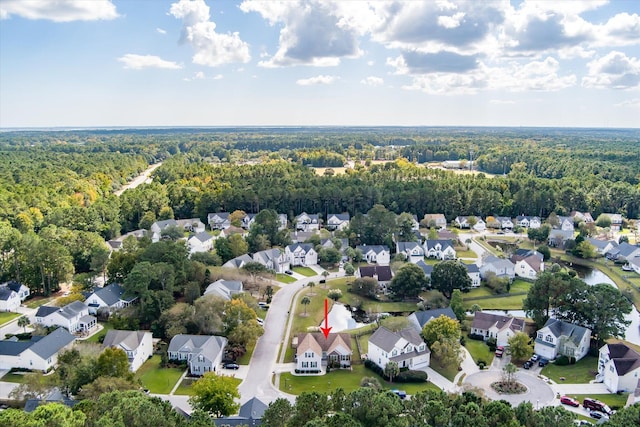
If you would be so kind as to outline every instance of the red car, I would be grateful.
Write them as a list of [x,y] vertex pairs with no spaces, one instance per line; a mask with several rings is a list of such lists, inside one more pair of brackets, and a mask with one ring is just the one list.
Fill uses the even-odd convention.
[[495,355],[497,357],[502,357],[504,353],[504,347],[502,346],[498,346],[497,348],[496,346]]
[[575,407],[579,407],[580,405],[579,401],[575,399],[568,396],[562,396],[560,400],[561,403],[567,405]]

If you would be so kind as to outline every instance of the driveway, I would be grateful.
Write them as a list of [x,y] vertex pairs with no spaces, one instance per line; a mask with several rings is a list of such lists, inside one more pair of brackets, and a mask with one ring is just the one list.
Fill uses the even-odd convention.
[[482,389],[488,398],[494,400],[504,400],[510,403],[514,406],[527,401],[532,403],[536,407],[546,406],[552,404],[555,398],[554,390],[545,382],[537,377],[523,370],[519,370],[516,374],[516,380],[525,386],[527,389],[526,393],[510,395],[496,393],[490,386],[491,384],[502,379],[502,371],[495,369],[485,370],[470,375],[465,378],[464,383]]

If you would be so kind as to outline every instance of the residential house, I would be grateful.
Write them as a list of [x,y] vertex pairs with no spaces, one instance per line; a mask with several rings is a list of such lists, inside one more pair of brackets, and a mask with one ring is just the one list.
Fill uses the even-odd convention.
[[470,264],[462,263],[463,266],[465,266],[468,275],[471,280],[471,287],[473,288],[480,287],[481,283],[481,279],[479,267],[475,264]]
[[368,349],[367,358],[383,369],[391,361],[396,362],[400,368],[407,368],[413,370],[419,370],[427,368],[430,362],[430,351],[425,343],[412,326],[395,332],[381,326],[371,335],[368,341]]
[[550,360],[562,355],[569,357],[574,357],[576,361],[581,359],[588,353],[590,344],[591,334],[591,330],[571,323],[556,319],[550,318],[541,329],[537,330],[534,348],[535,353]]
[[584,222],[586,224],[594,223],[594,220],[591,214],[588,212],[583,213],[578,211],[572,211],[569,216],[573,219],[574,223]]
[[56,307],[43,305],[39,307],[35,315],[35,322],[46,327],[58,326],[66,328],[71,333],[86,333],[97,327],[97,319],[89,314],[89,306],[79,301],[75,301],[63,307]]
[[321,367],[330,364],[336,367],[338,366],[343,368],[351,366],[352,351],[351,344],[351,339],[349,333],[329,333],[326,339],[323,333],[318,332],[312,333],[302,333],[297,335],[296,360],[296,370],[321,370]]
[[417,231],[419,230],[419,226],[420,226],[417,215],[413,214],[415,215],[412,215],[412,230]]
[[594,238],[588,237],[586,240],[595,247],[599,255],[604,255],[612,251],[618,247],[618,242],[611,240],[602,240]]
[[59,352],[67,348],[75,341],[75,337],[63,328],[58,328],[47,336],[41,337],[33,337],[29,342],[19,341],[14,336],[12,339],[0,341],[0,369],[7,370],[14,368],[36,370],[46,372],[56,365]]
[[433,266],[429,264],[426,264],[423,260],[416,262],[416,265],[422,269],[425,274],[425,276],[429,278],[430,279],[432,271],[433,271]]
[[521,215],[516,217],[516,224],[521,227],[526,228],[536,229],[541,227],[541,220],[539,217],[535,216],[525,216]]
[[442,214],[425,214],[424,216],[423,223],[430,228],[434,226],[439,229],[443,229],[447,227],[447,222],[446,217]]
[[551,247],[563,248],[567,241],[574,239],[574,231],[572,230],[552,229],[549,234],[548,239],[548,245]]
[[610,220],[611,221],[610,230],[616,232],[621,230],[622,228],[623,222],[623,218],[621,214],[609,213],[604,213],[601,215],[607,216]]
[[218,296],[226,300],[231,300],[233,295],[238,294],[243,292],[243,283],[240,281],[233,281],[220,279],[208,285],[203,295],[213,295]]
[[481,277],[486,278],[488,273],[492,273],[499,277],[505,277],[512,281],[515,277],[515,265],[509,260],[491,255],[483,259],[482,264],[479,268]]
[[632,268],[637,274],[640,274],[640,257],[636,257],[631,259],[627,262],[628,266]]
[[166,229],[172,227],[178,227],[177,222],[173,219],[167,219],[169,220],[164,220],[153,223],[150,229],[152,236],[152,242],[156,242],[160,241],[162,236],[161,233]]
[[194,233],[201,233],[205,231],[206,227],[204,223],[198,218],[191,218],[189,219],[179,219],[175,221],[177,226],[187,232]]
[[445,316],[456,321],[458,319],[450,306],[445,308],[433,309],[431,310],[417,311],[408,316],[407,319],[416,332],[421,333],[424,326],[430,321],[441,316]]
[[373,266],[360,266],[357,272],[357,276],[362,278],[367,277],[377,280],[379,289],[385,294],[387,294],[388,286],[391,281],[393,277],[393,274],[390,266],[373,265]]
[[212,231],[213,230],[224,230],[231,226],[231,221],[229,217],[229,212],[217,212],[215,213],[209,213],[207,217],[207,221]]
[[640,257],[640,247],[632,245],[626,242],[624,242],[619,244],[617,248],[611,250],[606,254],[607,258],[611,259],[617,262],[628,262],[634,258]]
[[71,399],[63,394],[58,387],[55,387],[44,399],[34,398],[27,399],[23,408],[24,412],[29,413],[35,411],[38,407],[52,403],[58,403],[66,406],[72,409],[79,400],[75,400]]
[[524,319],[509,316],[505,316],[478,311],[474,313],[474,319],[471,326],[471,333],[483,336],[485,341],[491,338],[496,339],[496,345],[501,346],[507,346],[509,338],[519,332],[524,332],[525,323]]
[[316,265],[318,262],[318,255],[314,248],[312,244],[306,243],[297,243],[290,245],[285,248],[285,253],[291,266],[301,266]]
[[21,301],[24,301],[30,294],[30,288],[21,283],[14,280],[12,280],[1,284],[0,283],[0,288],[5,286],[17,293]]
[[426,258],[435,258],[441,260],[452,260],[456,259],[456,252],[454,248],[453,240],[434,240],[426,239],[423,246]]
[[147,360],[153,355],[152,332],[119,330],[112,329],[108,331],[103,341],[102,348],[118,348],[124,351],[127,355],[131,372],[136,372],[142,365]]
[[515,266],[514,270],[516,276],[531,280],[535,280],[540,273],[544,272],[544,258],[542,254],[534,250],[523,250],[519,249],[511,256],[510,260]]
[[343,213],[341,214],[328,214],[325,224],[325,229],[332,231],[338,230],[342,230],[348,227],[350,221],[350,217],[349,213]]
[[609,391],[613,393],[620,391],[634,391],[640,380],[640,353],[625,344],[623,342],[606,344],[599,349],[598,374],[598,379],[601,379]]
[[207,372],[215,372],[220,364],[222,360],[227,342],[226,337],[206,335],[196,335],[178,334],[171,339],[167,352],[169,360],[188,361],[190,375],[201,376]]
[[390,253],[389,248],[385,245],[358,245],[355,250],[360,250],[364,258],[368,263],[372,264],[376,263],[380,265],[388,265],[390,262]]
[[319,229],[319,216],[316,214],[308,214],[304,212],[296,217],[295,220],[296,226],[296,230],[308,232],[311,231],[315,231]]
[[254,262],[254,261],[251,256],[248,255],[248,254],[244,254],[240,256],[232,259],[228,261],[224,264],[223,265],[224,268],[237,268],[237,269],[241,268],[248,263]]
[[11,311],[17,311],[21,304],[20,298],[18,294],[7,286],[0,286],[0,311],[10,312]]
[[238,415],[235,415],[218,418],[213,418],[214,424],[219,427],[256,427],[262,425],[261,420],[265,411],[269,406],[254,396],[253,398],[243,404],[240,408]]
[[220,231],[219,237],[228,238],[233,235],[238,234],[244,238],[248,234],[246,230],[240,227],[232,226],[234,225],[229,225],[229,226],[225,228]]
[[107,245],[111,251],[119,251],[122,247],[124,241],[127,237],[132,236],[139,240],[147,236],[148,233],[147,230],[139,229],[127,233],[120,236],[114,239],[107,241]]
[[130,295],[125,295],[125,289],[119,284],[111,284],[101,288],[97,288],[94,292],[88,295],[85,301],[88,305],[90,314],[95,314],[101,308],[107,308],[110,313],[122,308],[127,307],[133,303],[138,297]]
[[318,235],[318,231],[311,231],[307,232],[294,230],[294,231],[291,235],[292,243],[304,243],[308,241],[312,236],[317,235]]
[[255,222],[255,218],[257,214],[249,213],[251,214],[247,214],[242,218],[241,223],[241,227],[246,230],[250,229],[254,222]]
[[552,228],[566,231],[574,231],[574,225],[573,218],[565,216],[557,216],[558,222],[557,226],[555,226]]
[[454,219],[454,223],[457,227],[462,229],[473,228],[476,231],[481,232],[486,230],[487,226],[486,222],[482,218],[478,217],[473,217],[476,223],[471,228],[471,223],[474,221],[470,221],[471,216],[459,216]]
[[513,229],[514,225],[511,218],[507,217],[500,216],[496,216],[495,219],[499,224],[499,228],[503,230],[509,230]]
[[187,241],[187,245],[189,249],[190,254],[202,252],[210,252],[213,248],[214,240],[213,236],[206,232],[207,231],[202,231],[190,237]]
[[257,252],[253,254],[253,261],[259,263],[263,265],[268,269],[275,271],[277,273],[283,273],[290,269],[290,262],[287,256],[285,251],[278,248],[273,248],[266,250]]
[[398,254],[404,254],[408,262],[415,263],[419,261],[424,259],[424,255],[425,255],[423,247],[419,243],[415,242],[396,242],[396,250]]

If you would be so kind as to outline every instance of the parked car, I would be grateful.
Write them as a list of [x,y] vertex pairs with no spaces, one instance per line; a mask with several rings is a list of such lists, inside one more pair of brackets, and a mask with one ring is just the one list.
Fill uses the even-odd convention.
[[530,359],[531,362],[534,363],[538,361],[539,357],[537,354],[534,354]]
[[589,398],[583,398],[583,408],[598,411],[604,413],[610,416],[613,412],[608,406],[602,402],[595,399]]
[[264,326],[264,320],[260,318],[256,318],[256,322],[261,326]]
[[530,361],[526,361],[523,365],[523,368],[526,369],[530,369],[530,367],[534,364]]
[[293,272],[291,270],[287,270],[286,269],[285,274],[289,275],[293,275]]
[[402,390],[393,389],[392,392],[402,399],[405,399],[407,395],[406,391]]
[[538,361],[538,366],[543,367],[547,365],[549,361],[547,360],[549,359],[541,358]]
[[321,279],[320,278],[319,283],[322,284],[326,283],[326,279]]
[[591,411],[589,414],[591,418],[597,419],[601,419],[602,418],[607,416],[603,413],[598,411]]
[[228,363],[223,364],[223,368],[228,369],[238,370],[239,369],[239,365],[235,363],[231,362],[228,362]]
[[504,347],[502,346],[497,346],[495,352],[495,356],[498,357],[502,357],[504,353]]
[[567,405],[575,407],[579,407],[580,405],[579,401],[576,399],[572,398],[568,396],[562,396],[560,400],[561,403]]

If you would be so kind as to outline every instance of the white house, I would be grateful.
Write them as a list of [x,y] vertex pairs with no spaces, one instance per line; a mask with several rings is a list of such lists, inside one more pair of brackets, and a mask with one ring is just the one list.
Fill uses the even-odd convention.
[[342,230],[348,227],[350,221],[350,217],[349,213],[343,213],[341,214],[328,214],[325,224],[325,229],[332,231],[338,230]]
[[297,335],[296,358],[296,370],[321,370],[321,367],[330,364],[334,367],[341,367],[343,368],[351,366],[352,351],[350,334],[346,333],[329,333],[326,339],[323,333],[315,332],[317,333],[302,333]]
[[495,218],[498,223],[499,221],[500,227],[500,228],[504,230],[508,230],[513,229],[514,225],[511,218],[507,217],[497,216]]
[[541,220],[539,217],[535,216],[526,216],[522,215],[516,217],[516,224],[521,227],[535,229],[537,229],[541,227]]
[[577,211],[573,211],[570,213],[570,217],[574,220],[574,223],[579,222],[583,222],[587,224],[595,222],[592,216],[589,212],[584,212],[584,213]]
[[627,263],[637,274],[640,274],[640,257],[636,257],[629,260]]
[[172,219],[166,220],[158,221],[152,224],[150,230],[152,234],[152,242],[157,242],[161,240],[161,232],[170,227],[179,227],[176,221]]
[[231,300],[232,296],[243,292],[243,283],[240,281],[233,281],[220,279],[208,285],[203,295],[215,295],[225,299],[226,300]]
[[523,319],[510,316],[505,316],[487,313],[480,311],[474,312],[474,319],[471,328],[471,333],[483,336],[485,341],[491,338],[495,338],[497,346],[507,346],[509,338],[519,332],[524,332],[525,323]]
[[295,217],[296,229],[297,230],[306,232],[315,231],[319,229],[319,218],[317,214],[307,214],[306,211]]
[[33,339],[27,342],[19,341],[15,338],[0,341],[0,369],[7,369],[17,368],[35,370],[46,372],[56,365],[59,352],[69,347],[75,341],[75,337],[63,328],[59,328],[48,335],[37,340]]
[[594,238],[587,237],[587,241],[593,246],[595,247],[599,255],[604,255],[612,251],[618,247],[618,242],[611,240],[602,240]]
[[58,326],[66,328],[70,333],[84,333],[88,332],[97,326],[97,319],[89,314],[89,307],[84,303],[79,301],[75,301],[63,307],[55,307],[43,305],[39,307],[35,315],[35,322],[46,327]]
[[611,223],[610,229],[615,232],[620,231],[622,228],[623,222],[623,218],[621,214],[609,213],[602,213],[604,214],[601,214],[606,216],[610,219]]
[[202,252],[210,252],[213,248],[214,240],[213,236],[206,232],[202,231],[192,236],[187,240],[187,244],[189,249],[190,254]]
[[389,361],[393,361],[397,363],[400,368],[407,368],[413,370],[420,370],[428,367],[430,362],[430,351],[425,343],[417,332],[411,327],[395,332],[381,326],[372,334],[368,341],[368,349],[367,358],[375,363],[383,369]]
[[227,338],[219,336],[178,334],[171,339],[167,352],[169,360],[188,361],[190,375],[201,376],[208,372],[215,372],[220,364],[222,360],[227,342]]
[[570,240],[574,238],[574,231],[572,230],[552,229],[549,234],[548,239],[548,245],[551,247],[560,247],[558,248],[564,247],[565,243]]
[[534,347],[535,353],[550,360],[562,355],[569,357],[574,357],[576,361],[581,359],[588,353],[591,336],[591,331],[584,327],[556,319],[550,318],[541,329],[537,331]]
[[285,253],[287,258],[291,266],[301,266],[316,265],[317,263],[318,255],[314,248],[312,244],[304,243],[296,243],[285,247]]
[[390,252],[388,247],[384,245],[358,245],[355,250],[360,250],[364,258],[367,262],[371,264],[388,265],[390,262]]
[[640,354],[632,348],[623,343],[606,344],[599,350],[598,373],[598,379],[601,379],[609,391],[613,393],[620,391],[633,392],[636,388],[640,379]]
[[277,273],[283,273],[290,269],[290,262],[287,256],[285,251],[278,248],[273,248],[266,250],[257,252],[253,254],[253,261],[259,263],[263,265],[268,269],[275,271]]
[[451,307],[447,307],[445,308],[433,309],[431,310],[417,311],[408,316],[407,319],[411,325],[418,334],[421,334],[424,326],[426,324],[430,321],[441,316],[444,316],[457,321],[457,318]]
[[17,311],[21,304],[20,298],[18,294],[7,286],[0,286],[0,311]]
[[175,221],[177,226],[184,230],[184,231],[197,234],[205,231],[205,224],[198,218],[192,218],[188,219],[179,219]]
[[30,294],[30,288],[16,281],[13,280],[11,281],[0,284],[0,288],[5,286],[17,293],[21,301],[24,301]]
[[476,222],[471,228],[471,224],[470,220],[471,216],[459,216],[454,219],[454,225],[461,229],[472,228],[476,231],[480,232],[485,231],[487,226],[485,222],[482,218],[478,217],[473,217]]
[[477,265],[475,264],[470,264],[462,263],[465,267],[467,269],[467,273],[469,277],[471,280],[471,288],[480,287],[481,283],[480,271]]
[[626,242],[621,242],[617,248],[611,250],[607,253],[607,257],[616,261],[619,262],[629,261],[635,258],[640,257],[640,247],[632,245]]
[[128,306],[138,298],[135,296],[126,296],[123,287],[118,284],[110,284],[110,285],[97,289],[86,298],[86,302],[89,308],[89,314],[95,314],[101,308],[108,308],[109,312],[111,312]]
[[406,260],[412,263],[416,263],[419,261],[424,259],[424,249],[419,243],[415,242],[396,242],[396,252],[399,254],[405,254]]
[[491,255],[483,259],[482,264],[479,269],[481,277],[484,278],[486,277],[488,273],[492,273],[499,277],[506,277],[512,280],[515,278],[515,265],[509,260]]
[[553,227],[564,231],[574,231],[574,225],[573,218],[569,217],[562,216],[558,216],[558,223],[557,227]]
[[439,229],[445,229],[447,225],[446,217],[442,214],[425,214],[422,222],[429,227],[432,225]]
[[522,250],[518,249],[515,254],[511,256],[511,262],[514,263],[514,269],[516,276],[532,280],[536,279],[540,273],[544,272],[544,258],[542,254],[534,250]]
[[145,361],[153,355],[152,332],[116,330],[114,329],[108,331],[104,339],[102,346],[103,349],[112,347],[122,349],[127,355],[131,372],[136,372]]
[[456,259],[456,252],[454,248],[453,241],[448,239],[444,240],[432,240],[426,239],[423,246],[426,258],[435,258],[441,260],[452,260]]
[[248,263],[254,262],[254,260],[248,254],[244,254],[240,256],[232,259],[228,261],[224,264],[223,265],[224,268],[237,268],[237,269],[241,268]]
[[231,226],[231,221],[229,217],[229,212],[216,212],[214,213],[209,213],[207,217],[207,221],[212,231],[213,230],[223,230]]

